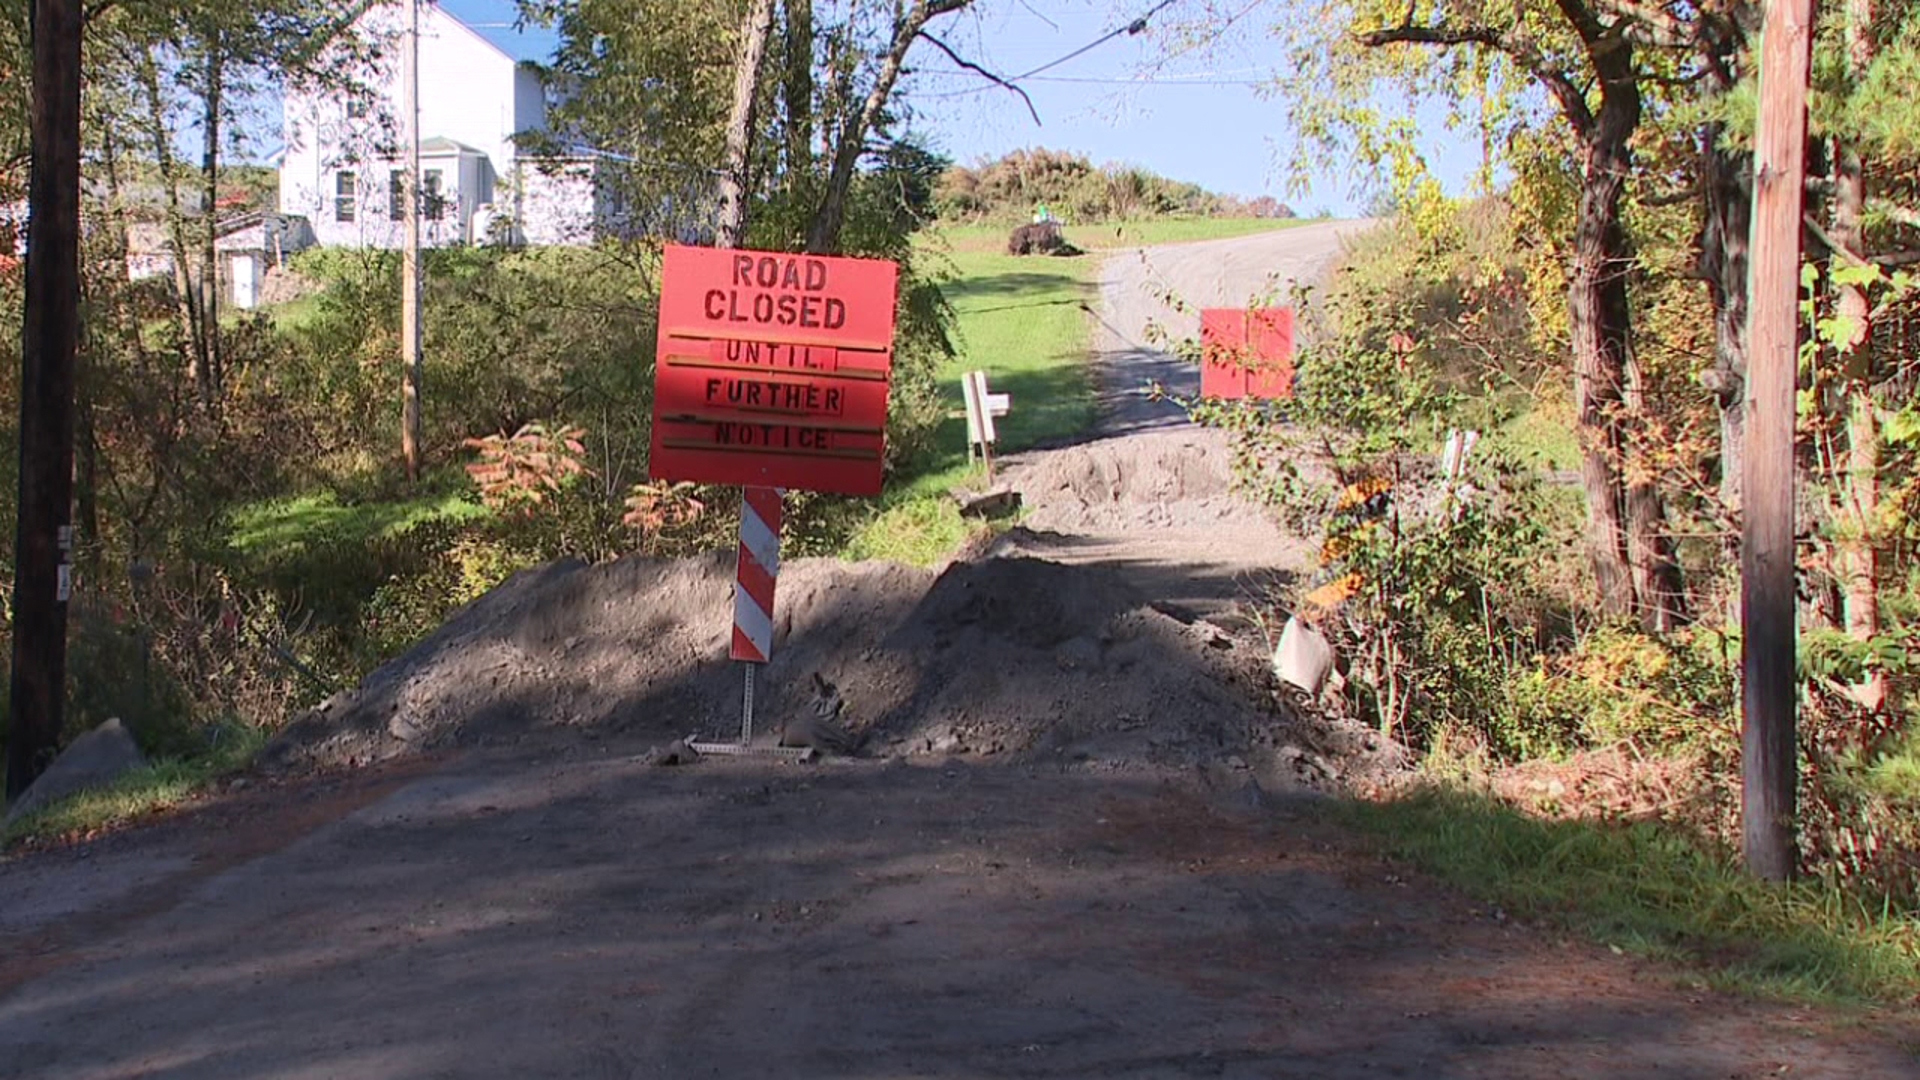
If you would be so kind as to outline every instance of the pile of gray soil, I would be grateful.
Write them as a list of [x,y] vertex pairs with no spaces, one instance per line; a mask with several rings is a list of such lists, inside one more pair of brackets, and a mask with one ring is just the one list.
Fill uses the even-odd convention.
[[[941,574],[891,564],[809,559],[787,563],[780,576],[774,660],[759,678],[760,724],[765,729],[809,706],[815,672],[837,686],[846,705],[841,720],[864,738],[866,755],[973,754],[1124,769],[1236,762],[1272,785],[1321,784],[1398,767],[1398,752],[1364,732],[1301,719],[1275,696],[1264,644],[1157,610],[1116,568],[1012,557],[955,563]],[[523,572],[464,609],[419,645],[294,722],[267,750],[272,768],[360,764],[438,747],[511,743],[539,730],[572,727],[651,740],[737,733],[742,674],[726,657],[734,559],[721,555],[669,561],[633,557],[595,566],[563,561]]]
[[1079,533],[1114,533],[1201,529],[1227,543],[1246,535],[1260,542],[1278,534],[1266,513],[1234,493],[1230,441],[1224,432],[1191,427],[1181,427],[1118,439],[1103,440],[1008,459],[1007,481],[1021,492],[1029,513],[1021,520],[1031,530]]

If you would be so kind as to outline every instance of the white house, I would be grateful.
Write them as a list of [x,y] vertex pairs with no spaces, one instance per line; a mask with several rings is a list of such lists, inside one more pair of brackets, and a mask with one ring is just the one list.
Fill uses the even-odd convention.
[[[604,189],[598,161],[589,156],[556,160],[531,157],[516,148],[515,135],[544,131],[546,96],[538,75],[429,0],[420,0],[419,108],[423,206],[422,243],[431,246],[503,240],[539,245],[589,243],[611,225],[612,201]],[[280,211],[307,217],[321,246],[400,247],[405,169],[399,146],[406,4],[376,1],[353,24],[371,58],[356,80],[366,91],[289,90],[284,101],[285,148],[280,168]]]

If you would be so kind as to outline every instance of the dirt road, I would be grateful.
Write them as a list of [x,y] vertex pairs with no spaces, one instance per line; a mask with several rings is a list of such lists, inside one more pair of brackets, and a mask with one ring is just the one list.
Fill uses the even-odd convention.
[[[195,825],[8,866],[9,895],[22,875],[95,883],[96,914],[46,929],[45,950],[12,940],[0,1008],[0,1076],[37,1077],[1228,1077],[1897,1077],[1912,1066],[1891,1049],[1785,1009],[1739,1004],[1669,987],[1661,973],[1535,934],[1348,849],[1300,803],[1266,809],[1167,782],[947,763],[848,764],[812,770],[726,764],[673,773],[577,749],[549,757],[465,758],[426,774],[314,792],[303,809],[290,792],[235,805]],[[155,856],[180,859],[172,876],[111,896]]]
[[1284,533],[1269,516],[1232,495],[1231,456],[1222,433],[1195,428],[1179,405],[1149,389],[1189,400],[1198,394],[1198,368],[1175,359],[1163,345],[1199,335],[1199,308],[1243,306],[1269,296],[1285,304],[1295,285],[1314,285],[1329,271],[1347,239],[1367,229],[1370,221],[1313,223],[1247,237],[1126,251],[1109,257],[1101,271],[1093,338],[1098,373],[1099,419],[1094,441],[1011,459],[1005,476],[1030,508],[1025,528],[1002,548],[1066,563],[1121,566],[1154,579],[1164,602],[1225,624],[1241,623],[1238,613],[1312,565],[1312,546]]
[[[0,861],[0,1077],[1193,1077],[1899,1077],[1920,1075],[1912,1053],[1847,1021],[1683,987],[1673,973],[1523,927],[1365,852],[1325,820],[1319,796],[1261,789],[1233,756],[1175,769],[1144,757],[1169,726],[1203,730],[1229,703],[1188,668],[1136,723],[1124,688],[1189,640],[1156,623],[1127,642],[1084,637],[1036,654],[1029,670],[978,670],[968,692],[899,693],[900,708],[1016,710],[1058,684],[1123,721],[1102,745],[1143,748],[1141,757],[1108,762],[1086,737],[997,754],[912,749],[811,767],[720,761],[670,771],[642,764],[643,744],[683,723],[689,674],[645,694],[569,685],[566,716],[492,749],[457,748],[321,778],[252,778],[178,819],[85,844]],[[1207,530],[1195,507],[1212,506],[1220,537],[1258,522],[1213,489],[1207,446],[1142,458],[1139,446],[1196,436],[1169,426],[1021,465],[1086,482],[1040,505],[1063,530],[1027,537],[1077,559],[1097,543],[1148,592],[1217,604],[1236,581],[1209,575],[1259,561],[1245,551],[1216,566],[1154,543]],[[483,652],[517,697],[475,729],[498,737],[569,673],[605,685],[630,676],[604,654],[720,636],[671,627],[666,581],[702,610],[718,574],[614,566],[593,587],[633,580],[652,621],[580,623],[577,604],[543,603],[602,568],[527,580],[519,619],[476,626],[423,652]],[[822,642],[839,624],[816,612],[785,649],[838,673],[850,698],[873,693],[852,676],[937,650],[960,653],[1008,627],[1036,635],[1034,583],[1096,581],[1086,566],[1053,578],[1036,562],[1017,573],[862,574],[890,598],[844,617],[931,632],[860,639],[864,669]],[[433,654],[394,668],[378,727],[410,730]],[[1230,655],[1233,643],[1200,632],[1191,648]],[[582,625],[634,638],[585,641]]]
[[1372,221],[1319,222],[1252,236],[1126,251],[1107,260],[1100,277],[1101,310],[1097,316],[1094,346],[1101,360],[1102,431],[1113,434],[1185,424],[1184,413],[1169,401],[1152,401],[1141,390],[1155,382],[1177,396],[1191,397],[1198,393],[1198,369],[1174,359],[1152,341],[1148,327],[1157,325],[1175,340],[1198,336],[1200,308],[1244,306],[1265,298],[1286,305],[1294,285],[1315,285],[1341,253],[1347,240],[1371,227]]

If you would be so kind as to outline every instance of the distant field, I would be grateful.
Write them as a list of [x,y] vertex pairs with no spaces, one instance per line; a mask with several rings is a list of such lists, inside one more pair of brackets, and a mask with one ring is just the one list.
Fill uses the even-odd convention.
[[[986,371],[991,388],[1014,394],[1014,410],[999,423],[1000,448],[1011,451],[1081,431],[1093,420],[1093,392],[1087,360],[1090,326],[1084,305],[1092,302],[1098,258],[1063,259],[957,252],[951,257],[959,277],[944,287],[957,315],[955,342],[959,355],[942,377],[955,409],[962,405],[957,379],[964,370]],[[951,429],[956,443],[964,438],[964,428],[957,420]]]
[[[1129,222],[1079,225],[1063,223],[1064,236],[1075,245],[1092,253],[1136,246],[1188,242],[1242,236],[1310,223],[1312,219],[1226,218],[1163,218]],[[1010,226],[994,224],[939,227],[928,234],[924,245],[935,250],[949,250],[955,253],[980,252],[1004,253]]]

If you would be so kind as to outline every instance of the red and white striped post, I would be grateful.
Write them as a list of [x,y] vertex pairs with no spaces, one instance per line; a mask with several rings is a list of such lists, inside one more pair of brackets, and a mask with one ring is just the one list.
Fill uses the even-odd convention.
[[770,661],[773,638],[773,616],[783,514],[783,492],[773,487],[744,486],[737,567],[731,657],[745,664],[741,743],[748,743],[752,735],[756,666]]

